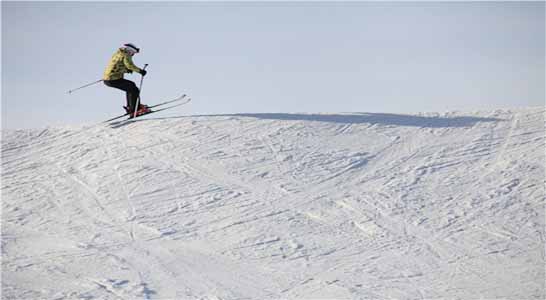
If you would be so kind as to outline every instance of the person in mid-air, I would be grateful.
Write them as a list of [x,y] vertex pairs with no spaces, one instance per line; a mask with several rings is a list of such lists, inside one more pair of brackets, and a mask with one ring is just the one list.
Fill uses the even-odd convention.
[[[124,106],[125,110],[131,117],[134,115],[136,103],[139,98],[139,89],[134,82],[123,78],[124,74],[127,73],[137,72],[144,76],[147,74],[146,70],[137,67],[133,62],[132,57],[141,50],[133,44],[129,43],[124,45],[115,52],[110,61],[104,73],[103,80],[104,84],[107,86],[119,89],[126,92],[126,96],[127,106]],[[140,103],[136,110],[136,116],[150,112],[150,109],[145,105]]]

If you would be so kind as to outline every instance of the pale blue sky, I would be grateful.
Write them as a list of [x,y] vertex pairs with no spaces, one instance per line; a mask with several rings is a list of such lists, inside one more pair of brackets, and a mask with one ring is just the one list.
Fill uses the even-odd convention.
[[[142,49],[133,59],[138,66],[148,63],[149,72],[144,81],[142,96],[144,103],[151,104],[186,92],[194,99],[193,103],[167,115],[213,114],[224,113],[295,112],[323,113],[355,112],[413,113],[424,111],[476,110],[545,105],[545,2],[391,2],[162,2],[2,2],[2,128],[29,128],[97,122],[119,114],[125,101],[123,93],[100,84],[69,94],[68,90],[99,79],[112,53],[123,43],[132,42]],[[138,83],[141,76],[133,74],[125,77]]]

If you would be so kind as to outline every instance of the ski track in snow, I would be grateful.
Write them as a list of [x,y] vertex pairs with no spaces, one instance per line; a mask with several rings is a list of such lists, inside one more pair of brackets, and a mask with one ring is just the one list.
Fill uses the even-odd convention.
[[118,128],[102,125],[2,132],[2,297],[6,299],[499,299],[545,299],[544,239],[545,112],[542,107],[485,112],[406,115],[380,114],[244,114],[141,119]]

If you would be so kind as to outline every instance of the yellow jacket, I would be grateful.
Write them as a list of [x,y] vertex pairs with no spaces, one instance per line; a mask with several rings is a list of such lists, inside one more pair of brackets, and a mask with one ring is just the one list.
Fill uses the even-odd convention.
[[131,55],[123,49],[119,49],[112,57],[104,73],[103,80],[115,80],[123,78],[124,73],[129,73],[132,71],[136,72],[140,72],[140,68],[139,68],[133,63]]

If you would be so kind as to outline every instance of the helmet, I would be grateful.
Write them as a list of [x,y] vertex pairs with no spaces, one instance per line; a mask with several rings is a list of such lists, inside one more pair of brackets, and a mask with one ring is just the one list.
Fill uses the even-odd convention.
[[129,52],[133,54],[138,53],[139,53],[140,49],[133,44],[131,43],[126,43],[128,44],[124,44],[122,48]]

